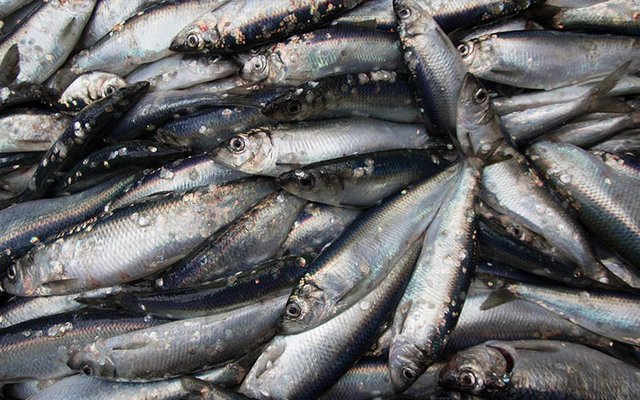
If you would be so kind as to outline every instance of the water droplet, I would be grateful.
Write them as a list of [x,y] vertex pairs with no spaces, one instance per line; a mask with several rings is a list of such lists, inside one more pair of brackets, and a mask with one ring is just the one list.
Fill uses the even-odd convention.
[[565,173],[560,176],[560,180],[562,183],[569,184],[571,181],[572,177],[568,174]]

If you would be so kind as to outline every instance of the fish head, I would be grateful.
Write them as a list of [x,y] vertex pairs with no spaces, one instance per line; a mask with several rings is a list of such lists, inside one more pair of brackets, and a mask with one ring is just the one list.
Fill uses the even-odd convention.
[[285,312],[280,324],[280,332],[287,335],[302,332],[317,326],[328,319],[328,316],[335,313],[335,307],[325,298],[324,293],[321,289],[312,283],[307,282],[303,281],[294,291],[289,298],[285,307]]
[[256,54],[243,64],[240,73],[240,77],[250,82],[257,83],[266,80],[269,76],[269,58],[264,54]]
[[326,100],[325,96],[317,91],[318,82],[312,81],[300,87],[291,90],[268,103],[262,110],[263,114],[278,121],[300,121],[308,119],[314,115],[326,109]]
[[494,56],[493,45],[490,35],[486,35],[463,42],[459,43],[456,47],[469,71],[477,75],[481,72],[489,72],[494,68],[499,58]]
[[259,173],[275,165],[275,161],[272,158],[274,148],[270,133],[268,129],[259,128],[250,131],[246,133],[235,135],[210,154],[215,161],[234,169],[251,173]]
[[334,204],[342,198],[342,194],[344,187],[342,176],[331,168],[326,168],[321,167],[317,168],[299,169],[287,172],[281,175],[276,179],[276,183],[288,192],[305,199],[326,204]]
[[104,378],[116,378],[116,373],[115,366],[108,354],[107,348],[104,344],[104,340],[99,340],[86,346],[80,350],[76,350],[71,353],[67,362],[67,366],[72,369],[80,372],[88,376],[92,376]]
[[462,351],[455,355],[440,371],[439,380],[440,385],[450,389],[473,394],[487,394],[502,390],[508,385],[513,367],[513,353],[505,347],[501,346],[486,345],[482,344]]
[[435,28],[437,24],[436,23],[431,16],[430,6],[427,0],[420,0],[416,1],[406,0],[393,0],[393,7],[398,23],[399,29],[406,33],[413,32],[424,32],[426,29]]
[[389,366],[391,381],[396,392],[400,393],[408,389],[426,370],[435,360],[429,356],[429,352],[417,346],[414,341],[404,337],[400,334],[394,338],[389,351]]
[[465,156],[477,156],[484,159],[492,155],[504,142],[504,137],[501,130],[499,116],[492,104],[487,91],[478,78],[468,72],[464,79],[458,103],[456,135],[458,141]]
[[35,258],[37,258],[37,247],[7,267],[5,276],[2,281],[2,288],[8,293],[25,296],[43,295],[42,291],[45,290],[38,284],[41,280],[39,274],[40,269],[36,266]]
[[193,53],[204,52],[206,47],[216,47],[215,44],[219,43],[220,37],[217,27],[217,23],[215,19],[207,18],[209,19],[200,19],[187,26],[174,37],[170,45],[170,50],[180,52],[186,52]]

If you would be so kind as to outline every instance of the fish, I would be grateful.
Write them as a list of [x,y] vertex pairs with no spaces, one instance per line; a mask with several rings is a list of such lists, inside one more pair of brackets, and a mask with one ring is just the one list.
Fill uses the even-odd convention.
[[422,150],[393,150],[384,152],[369,153],[330,160],[310,165],[282,174],[276,179],[276,183],[290,193],[310,201],[340,207],[369,207],[379,203],[389,196],[407,187],[414,182],[430,177],[447,168],[451,164],[436,151]]
[[391,381],[396,392],[400,393],[405,390],[436,361],[445,348],[449,335],[455,327],[464,304],[466,293],[470,285],[475,265],[475,237],[477,228],[474,204],[479,196],[481,175],[479,161],[471,159],[465,164],[449,190],[435,216],[427,228],[422,249],[413,274],[394,314],[392,326],[392,337],[389,352],[389,365]]
[[188,192],[162,195],[147,201],[108,212],[66,231],[37,246],[10,266],[2,285],[5,291],[23,296],[33,296],[67,294],[134,281],[158,272],[166,268],[202,243],[218,230],[239,216],[247,209],[273,191],[275,185],[271,181],[262,179],[250,179],[195,189]]
[[158,60],[172,54],[169,48],[173,37],[187,24],[199,15],[226,3],[229,0],[204,0],[200,1],[184,0],[173,0],[168,2],[161,2],[144,10],[120,24],[115,25],[110,31],[90,47],[79,52],[71,62],[71,72],[78,74],[99,70],[100,71],[113,73],[123,76],[140,65]]
[[[236,310],[217,314],[184,320],[169,322],[160,326],[98,340],[79,350],[73,351],[69,357],[68,366],[72,369],[87,375],[120,382],[133,382],[156,381],[200,371],[208,366],[220,364],[252,349],[269,340],[275,333],[276,324],[287,296],[285,295],[259,301]],[[164,346],[169,345],[169,350]]]
[[396,31],[397,27],[395,15],[393,11],[393,5],[392,0],[368,0],[355,8],[346,12],[331,22],[331,26],[341,26],[345,25],[349,26],[353,25],[362,27],[364,26],[371,27],[377,30],[393,32],[391,31]]
[[597,32],[612,33],[624,35],[638,35],[640,32],[640,26],[637,20],[637,16],[640,11],[640,6],[636,0],[608,0],[595,4],[586,4],[582,7],[561,8],[552,18],[553,27],[562,30],[582,30],[592,32]]
[[640,126],[640,114],[636,112],[628,113],[607,113],[594,119],[586,119],[589,115],[585,116],[585,119],[575,120],[563,126],[557,128],[546,137],[552,141],[569,143],[582,148],[589,148],[607,140],[624,130],[636,128]]
[[186,52],[209,52],[220,53],[235,52],[255,47],[262,44],[285,38],[293,34],[306,31],[318,27],[363,2],[363,0],[323,0],[303,1],[275,0],[268,3],[262,3],[255,0],[248,0],[243,2],[229,2],[205,13],[190,23],[185,24],[181,31],[175,35],[171,43],[171,50]]
[[634,304],[640,300],[635,294],[607,290],[560,288],[539,285],[535,286],[522,283],[513,283],[490,295],[480,307],[482,309],[488,309],[517,298],[532,302],[588,330],[604,337],[633,345],[638,345],[640,338],[638,334],[638,326],[640,319],[634,312]]
[[635,55],[640,49],[640,41],[632,37],[608,35],[584,34],[569,32],[543,31],[504,32],[478,38],[459,44],[458,49],[464,62],[470,72],[482,79],[523,88],[548,90],[570,85],[606,75],[631,60],[630,72],[639,71],[640,63]]
[[238,70],[238,66],[231,59],[214,55],[208,55],[198,56],[176,54],[142,66],[138,68],[126,77],[127,82],[131,83],[142,81],[149,81],[151,91],[160,90],[173,90],[187,88],[202,83],[212,81],[234,75]]
[[69,125],[47,151],[35,172],[27,190],[21,194],[21,200],[27,200],[45,196],[53,185],[57,174],[83,158],[100,140],[114,123],[119,118],[143,96],[148,87],[148,83],[142,82],[121,89],[85,108],[75,116]]
[[[424,232],[434,217],[449,189],[449,183],[457,177],[460,167],[456,164],[434,176],[416,183],[413,187],[402,191],[381,204],[362,213],[343,233],[339,238],[321,252],[311,265],[308,272],[291,293],[280,328],[281,332],[288,334],[297,333],[318,327],[340,315],[359,301],[383,280],[400,257]],[[397,223],[400,219],[404,220],[402,224]]]
[[163,289],[174,289],[195,286],[200,283],[244,272],[267,260],[273,258],[287,237],[293,224],[306,204],[304,200],[285,192],[274,192],[263,199],[212,239],[163,273],[158,280],[157,286]]
[[410,71],[415,86],[416,94],[422,107],[424,121],[432,130],[446,134],[454,134],[456,127],[457,103],[467,69],[459,53],[438,24],[432,17],[430,2],[425,0],[416,1],[394,0],[394,9],[398,22],[398,31],[402,45],[404,60]]
[[310,255],[305,254],[274,259],[264,262],[252,269],[238,274],[231,274],[209,282],[200,282],[193,287],[162,290],[137,289],[125,290],[103,296],[81,296],[76,303],[103,308],[123,310],[144,315],[152,315],[172,319],[183,319],[200,317],[234,310],[263,299],[290,293],[293,287],[306,272],[308,266],[314,258]]
[[28,321],[59,314],[67,313],[80,310],[87,306],[79,301],[80,298],[87,299],[116,293],[122,288],[116,287],[99,289],[79,294],[56,296],[30,298],[26,297],[14,297],[9,300],[0,309],[0,328],[5,328]]
[[425,148],[430,138],[420,124],[400,124],[370,119],[349,118],[323,121],[311,121],[257,128],[234,136],[221,146],[211,152],[214,161],[246,173],[270,176],[278,176],[283,173],[316,162],[342,157],[355,153],[364,153],[395,149],[410,149]]
[[114,27],[147,8],[162,2],[164,0],[99,0],[79,42],[81,46],[85,49],[90,47],[111,31]]
[[178,160],[147,172],[129,189],[123,193],[109,206],[111,210],[132,204],[146,197],[165,192],[184,192],[198,187],[224,183],[248,177],[248,175],[225,167],[216,163],[206,154],[199,154]]
[[[364,353],[373,340],[373,336],[385,321],[397,303],[407,283],[420,250],[421,242],[417,240],[411,244],[397,261],[386,278],[357,302],[336,317],[315,328],[297,334],[279,335],[269,342],[240,387],[239,392],[252,398],[265,399],[316,398],[331,387]],[[298,363],[299,359],[312,360],[312,362]]]
[[588,231],[600,239],[633,267],[637,269],[640,264],[640,207],[636,200],[640,194],[638,182],[617,172],[594,155],[570,144],[540,141],[527,148],[526,153],[533,166],[537,168],[554,189],[566,198]]
[[70,169],[59,181],[57,192],[62,193],[75,192],[74,188],[80,183],[90,178],[121,169],[127,169],[137,167],[150,167],[161,166],[166,163],[188,155],[187,149],[149,141],[131,141],[105,147],[94,152]]
[[67,359],[72,351],[94,341],[96,337],[100,338],[109,337],[158,325],[167,322],[162,319],[129,315],[110,311],[95,310],[85,311],[57,315],[24,322],[2,330],[0,337],[0,347],[2,351],[0,373],[0,382],[18,382],[26,380],[60,378],[74,373],[67,365]]
[[534,340],[509,342],[491,341],[463,351],[454,356],[440,372],[440,384],[448,388],[476,395],[487,396],[498,399],[554,396],[583,398],[612,396],[618,399],[634,399],[640,388],[639,369],[598,351],[582,345],[556,341],[542,341]]
[[76,78],[62,93],[58,102],[67,107],[83,107],[112,94],[117,90],[127,86],[127,82],[119,76],[114,74],[96,71],[83,74]]
[[[335,28],[321,29],[288,38],[284,42],[272,44],[251,57],[241,67],[240,77],[252,83],[271,86],[299,85],[308,81],[335,75],[383,70],[390,71],[404,68],[397,34],[352,27],[337,27]],[[367,48],[366,53],[357,50]]]
[[0,18],[4,18],[25,5],[30,2],[28,0],[4,0],[0,2]]
[[482,198],[492,208],[511,217],[518,222],[536,233],[543,236],[546,240],[579,267],[581,272],[589,278],[602,283],[609,283],[608,273],[602,264],[596,259],[587,234],[575,219],[563,208],[523,156],[515,153],[512,158],[487,166],[483,169],[482,190]]
[[27,152],[42,152],[47,151],[56,140],[60,137],[71,122],[72,118],[66,115],[56,112],[44,111],[28,108],[29,109],[19,108],[5,113],[0,117],[0,129],[3,133],[2,139],[0,139],[0,153]]
[[317,255],[325,247],[339,237],[342,233],[357,217],[361,212],[360,210],[347,208],[326,206],[322,204],[308,203],[305,207],[294,224],[284,243],[282,245],[277,254],[279,256],[289,255],[312,254]]
[[289,90],[267,103],[262,109],[263,114],[275,120],[284,122],[293,121],[315,120],[327,118],[366,117],[375,118],[394,122],[417,123],[421,121],[419,108],[414,99],[408,82],[396,73],[387,71],[374,72],[333,76],[309,82]]
[[2,59],[12,46],[17,43],[19,52],[19,73],[15,82],[43,83],[63,64],[72,51],[84,27],[88,21],[98,0],[74,0],[62,2],[46,2],[11,32],[6,35],[0,45],[0,59]]
[[133,184],[137,179],[137,175],[125,172],[116,177],[77,194],[53,199],[40,199],[16,204],[0,211],[0,225],[4,227],[0,238],[0,264],[4,269],[9,266],[11,262],[23,256],[34,246],[61,231],[83,222],[101,212],[107,204]]

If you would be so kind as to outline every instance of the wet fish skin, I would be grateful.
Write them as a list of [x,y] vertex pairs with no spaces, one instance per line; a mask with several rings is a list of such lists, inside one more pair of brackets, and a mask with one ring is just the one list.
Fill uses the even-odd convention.
[[305,273],[308,266],[312,260],[311,256],[306,254],[301,256],[290,256],[261,263],[254,269],[238,275],[230,275],[208,283],[203,283],[193,287],[159,291],[139,290],[124,291],[98,298],[80,298],[80,302],[90,305],[96,305],[101,308],[122,309],[135,313],[155,315],[165,318],[176,319],[192,318],[215,314],[240,308],[261,299],[289,293],[293,287]]
[[638,325],[640,325],[640,316],[635,313],[636,305],[640,299],[635,294],[595,289],[574,289],[566,287],[535,286],[522,283],[509,284],[503,289],[494,293],[481,305],[481,309],[487,309],[518,298],[532,302],[586,329],[602,336],[633,345],[640,343],[640,337],[638,333]]
[[397,27],[395,15],[393,11],[393,5],[392,0],[368,0],[351,10],[350,10],[331,22],[331,26],[342,26],[346,25],[365,26],[372,26],[375,30],[387,31],[391,32],[396,31]]
[[45,152],[36,151],[34,152],[4,153],[0,153],[0,176],[4,176],[20,168],[30,166],[38,163],[41,159],[44,153]]
[[461,90],[464,77],[467,70],[458,51],[430,14],[431,5],[425,0],[416,1],[394,0],[394,8],[398,21],[398,31],[402,45],[404,60],[412,76],[423,112],[425,122],[437,132],[454,134],[456,128],[457,102]]
[[96,6],[92,16],[87,25],[80,41],[82,48],[89,48],[104,36],[108,34],[115,26],[125,21],[139,12],[149,7],[162,2],[162,0],[99,0]]
[[[299,85],[309,81],[334,75],[384,70],[388,71],[404,69],[399,42],[396,34],[353,27],[338,27],[334,28],[321,29],[300,35],[293,36],[284,41],[269,46],[243,64],[240,75],[244,79],[255,84],[259,83],[267,87],[278,86]],[[363,48],[368,48],[366,53],[358,51]]]
[[640,6],[636,0],[608,0],[597,4],[589,5],[588,4],[583,7],[561,9],[552,18],[554,28],[565,30],[582,30],[594,32],[613,33],[624,35],[638,35],[640,32],[640,25],[637,20],[637,16],[640,11]]
[[614,136],[618,133],[625,130],[640,127],[640,113],[633,112],[631,113],[617,113],[611,114],[607,113],[600,118],[592,119],[583,119],[571,122],[554,130],[555,131],[546,137],[553,141],[569,143],[584,148],[589,148]]
[[166,321],[155,318],[146,318],[108,311],[90,310],[53,316],[26,322],[3,329],[0,338],[0,348],[2,348],[0,380],[4,382],[19,382],[24,380],[56,378],[74,374],[66,365],[69,352],[95,340],[99,337],[109,337],[158,325]]
[[73,193],[75,185],[92,177],[115,170],[141,167],[145,168],[159,166],[165,163],[185,156],[189,153],[187,149],[149,141],[132,141],[104,147],[92,153],[68,171],[58,182],[57,193]]
[[[316,398],[328,389],[364,354],[374,338],[375,333],[380,329],[398,301],[410,276],[421,246],[421,240],[417,240],[408,246],[384,280],[359,301],[339,315],[312,329],[293,335],[276,336],[265,348],[240,387],[239,392],[252,398],[265,399]],[[303,364],[295,360],[309,360]]]
[[591,150],[604,151],[620,155],[627,154],[636,156],[640,155],[640,131],[637,129],[631,129],[623,132],[604,142],[598,144],[592,147]]
[[60,137],[71,121],[71,117],[59,113],[19,108],[3,114],[0,118],[0,129],[3,133],[3,137],[0,140],[0,153],[46,151],[51,147],[52,143]]
[[640,180],[640,164],[636,158],[632,156],[623,154],[621,155],[595,150],[590,151],[608,166],[612,168],[621,174],[636,180]]
[[198,111],[220,106],[224,106],[233,103],[221,95],[197,92],[188,89],[183,90],[152,92],[147,94],[119,120],[105,140],[114,143],[121,141],[136,139],[156,130],[160,126],[173,120],[193,114]]
[[539,30],[544,29],[543,27],[527,17],[518,16],[496,21],[485,25],[481,25],[468,32],[461,31],[463,32],[452,31],[449,35],[454,43],[465,42],[485,35],[489,35],[502,32],[533,30]]
[[574,100],[563,103],[533,108],[522,111],[510,113],[501,117],[501,124],[504,132],[516,146],[523,146],[530,142],[547,133],[552,129],[565,123],[575,117],[590,111],[598,111],[603,108],[613,112],[629,112],[633,109],[621,101],[608,97],[609,92],[626,73],[629,62],[617,69],[600,82],[591,88],[582,96]]
[[[458,46],[465,64],[473,74],[482,79],[523,88],[548,90],[581,82],[608,74],[631,59],[630,71],[637,71],[640,67],[640,63],[634,55],[640,51],[640,41],[632,37],[561,32],[544,30],[538,31],[504,32],[471,40]],[[572,60],[569,66],[565,60]]]
[[286,255],[317,254],[330,243],[337,239],[346,228],[360,214],[360,210],[354,209],[327,206],[322,204],[308,203],[294,224],[292,229],[277,255]]
[[541,172],[554,189],[570,202],[574,210],[587,229],[633,266],[636,270],[640,264],[640,207],[637,200],[640,195],[640,187],[636,181],[619,173],[588,152],[572,145],[545,141],[539,141],[527,149],[527,156],[535,167]]
[[218,53],[235,52],[252,48],[258,45],[282,39],[297,33],[315,28],[362,3],[364,0],[322,0],[304,1],[276,0],[265,3],[253,0],[238,2],[229,2],[222,6],[204,14],[185,26],[173,39],[170,47],[172,51],[193,52],[211,52]]
[[31,0],[4,0],[0,2],[0,18],[4,18],[28,3]]
[[158,280],[157,286],[163,289],[175,289],[195,286],[203,282],[231,276],[252,269],[257,265],[274,257],[290,231],[293,224],[304,207],[306,202],[302,199],[285,192],[274,192],[263,199],[221,232],[193,253],[189,254],[180,262],[165,271]]
[[67,107],[82,108],[113,93],[117,90],[127,86],[127,81],[117,75],[108,73],[95,71],[80,75],[68,86],[60,96],[59,103]]
[[448,167],[450,163],[436,152],[425,150],[393,150],[385,152],[368,153],[330,160],[306,166],[280,175],[276,180],[277,184],[292,194],[310,201],[341,207],[369,207],[379,203],[389,196],[405,188],[414,182],[432,176]]
[[[301,280],[293,291],[287,305],[286,313],[281,325],[281,332],[288,334],[297,333],[318,327],[349,309],[381,282],[385,280],[385,276],[408,246],[420,237],[433,218],[448,190],[448,185],[458,174],[460,166],[453,165],[437,175],[419,182],[411,188],[364,212],[347,228],[339,238],[321,252],[311,265],[309,273]],[[405,222],[402,225],[396,222],[401,219]]]
[[343,157],[350,154],[371,152],[395,149],[426,148],[429,138],[423,127],[417,124],[400,124],[372,119],[351,118],[322,121],[313,121],[284,124],[268,127],[257,128],[237,135],[228,140],[225,144],[211,152],[213,159],[222,164],[247,173],[271,176],[278,176],[283,173],[316,162]]
[[533,340],[509,342],[491,341],[458,353],[440,372],[440,384],[452,389],[498,399],[544,398],[552,396],[583,398],[613,397],[617,399],[634,399],[640,389],[640,370],[603,353],[581,345],[566,342]]
[[587,235],[584,230],[553,196],[540,178],[531,167],[524,157],[514,153],[512,158],[485,167],[483,171],[482,188],[482,198],[489,206],[510,217],[544,238],[578,266],[582,273],[589,278],[599,282],[608,283],[609,279],[607,272],[595,257]]
[[13,31],[5,37],[0,46],[0,59],[2,59],[11,46],[18,42],[20,57],[20,72],[17,78],[17,82],[42,83],[61,66],[72,51],[84,27],[92,13],[97,0],[75,0],[62,2],[46,2]]
[[424,240],[423,248],[408,286],[395,311],[392,326],[392,339],[389,351],[389,364],[391,381],[397,393],[405,390],[436,361],[445,348],[449,335],[456,325],[475,269],[475,238],[477,226],[474,205],[479,196],[481,175],[478,160],[474,159],[476,164],[465,164],[449,190],[434,218],[427,229]]
[[150,82],[150,90],[169,90],[182,89],[202,83],[212,81],[234,75],[238,70],[238,66],[230,58],[226,58],[215,55],[186,55],[178,54],[164,58],[153,63],[144,65],[138,68],[127,76],[126,78],[129,83],[141,81],[146,81]]
[[147,173],[129,189],[116,199],[109,209],[114,209],[132,204],[145,197],[164,192],[184,192],[202,186],[225,183],[247,177],[248,175],[222,166],[216,163],[206,154],[201,154],[182,159],[153,170]]
[[107,129],[143,96],[148,87],[148,83],[143,82],[122,88],[85,108],[73,118],[70,124],[48,150],[34,175],[27,191],[20,196],[25,200],[41,197],[46,194],[53,184],[56,174],[83,158],[97,143],[105,134]]
[[86,307],[83,303],[76,301],[80,298],[91,298],[95,296],[101,296],[118,292],[120,289],[118,286],[111,288],[105,288],[79,294],[30,298],[22,297],[13,297],[0,308],[0,328],[6,328],[20,323],[54,315],[76,311]]
[[233,220],[254,204],[272,192],[275,186],[270,180],[250,179],[197,189],[185,193],[169,194],[101,215],[57,236],[46,243],[40,244],[10,267],[10,276],[3,280],[3,287],[8,292],[25,296],[66,294],[138,280],[166,268],[203,242],[219,229]]
[[127,20],[121,25],[116,25],[111,31],[90,47],[78,53],[71,62],[71,71],[78,74],[97,70],[114,73],[122,76],[133,70],[136,66],[155,61],[172,54],[169,48],[173,36],[179,32],[183,26],[201,14],[226,3],[229,0],[204,0],[200,1],[182,0],[176,0],[157,4]]
[[37,244],[60,231],[82,222],[101,212],[107,204],[133,184],[137,178],[136,174],[124,173],[118,176],[92,188],[74,195],[51,199],[43,199],[20,203],[0,211],[0,223],[3,227],[3,232],[0,238],[0,265],[5,268],[13,261],[21,257]]
[[158,129],[155,136],[159,141],[188,147],[200,151],[208,151],[222,144],[234,135],[259,126],[274,124],[275,121],[263,115],[260,108],[252,106],[238,105],[211,107],[197,113],[167,123]]
[[457,111],[456,138],[459,145],[459,151],[468,156],[475,156],[485,160],[490,159],[500,146],[506,146],[507,142],[502,130],[499,116],[492,104],[487,91],[479,80],[471,74],[466,74],[463,81],[458,101]]
[[298,121],[331,118],[358,117],[369,117],[395,122],[416,123],[421,121],[419,108],[414,100],[408,82],[394,72],[380,71],[371,73],[348,74],[324,78],[317,81],[310,81],[298,87],[291,89],[269,102],[262,110],[265,115],[278,121]]
[[[85,374],[111,380],[129,382],[139,382],[159,380],[199,371],[208,366],[221,364],[269,340],[275,333],[276,323],[286,299],[286,295],[260,301],[229,312],[167,323],[157,329],[151,328],[96,341],[71,354],[68,363],[69,367]],[[165,344],[170,344],[172,351],[166,351]]]

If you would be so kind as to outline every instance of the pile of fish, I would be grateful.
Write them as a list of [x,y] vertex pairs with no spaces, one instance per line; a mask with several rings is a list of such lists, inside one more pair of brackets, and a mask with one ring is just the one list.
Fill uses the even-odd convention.
[[383,398],[438,399],[640,399],[640,0],[1,0],[0,13],[0,399],[360,399]]

